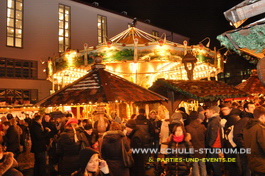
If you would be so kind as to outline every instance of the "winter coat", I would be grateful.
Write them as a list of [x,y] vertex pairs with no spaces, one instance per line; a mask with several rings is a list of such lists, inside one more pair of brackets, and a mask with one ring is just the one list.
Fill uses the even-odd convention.
[[14,158],[14,154],[10,152],[5,152],[4,154],[3,152],[3,157],[0,161],[0,175],[7,176],[23,176],[23,174],[15,169],[13,168],[15,167],[19,166],[18,165],[17,161]]
[[150,147],[152,144],[153,138],[155,131],[153,126],[150,121],[145,117],[147,116],[142,115],[138,115],[135,121],[137,126],[139,130],[143,135],[142,141],[145,147]]
[[[194,150],[199,150],[201,148],[205,148],[205,138],[206,130],[205,126],[201,124],[199,120],[194,120],[190,122],[190,124],[186,126],[186,129],[189,134],[190,132],[191,138],[191,142],[194,148]],[[197,158],[202,158],[206,157],[205,154],[200,154],[196,152],[195,151],[194,157]]]
[[150,119],[150,121],[155,131],[154,132],[154,140],[159,140],[159,135],[161,128],[162,122],[163,121],[159,120]]
[[220,139],[221,137],[221,123],[220,125],[221,118],[219,116],[215,116],[211,118],[210,118],[207,126],[206,135],[206,143],[205,141],[206,147],[212,147],[212,146],[216,140],[218,135],[218,131],[220,134]]
[[79,141],[75,142],[74,137],[74,131],[71,129],[67,129],[62,133],[61,133],[58,139],[56,152],[60,159],[58,167],[59,167],[59,171],[61,175],[71,175],[74,171],[78,170],[78,165],[79,151],[80,151],[82,147],[87,147],[88,143],[86,139],[85,134],[79,130],[76,130],[76,132],[78,140]]
[[7,148],[6,151],[10,152],[17,153],[15,154],[19,153],[20,149],[20,146],[19,135],[14,126],[9,126],[9,127],[6,132],[5,136],[3,137],[4,141],[5,144]]
[[47,149],[46,143],[46,139],[48,135],[48,132],[43,128],[42,127],[38,122],[34,121],[33,121],[31,126],[30,127],[30,132],[32,143],[31,152],[34,153],[38,153],[45,152]]
[[233,140],[237,146],[239,148],[243,148],[244,146],[244,144],[243,131],[247,124],[249,120],[249,118],[248,117],[244,117],[240,119],[234,126],[233,137],[234,135]]
[[124,145],[126,150],[129,151],[129,146],[126,140],[125,136],[122,131],[109,131],[104,134],[103,139],[101,150],[101,154],[103,159],[106,160],[110,170],[110,175],[113,176],[120,175],[125,176],[129,176],[129,168],[127,168],[124,166],[122,153],[122,141]]
[[248,122],[245,129],[244,129],[243,133],[245,148],[251,148],[251,154],[247,154],[249,167],[251,170],[252,171],[257,172],[265,174],[265,124],[260,122],[258,119],[252,119],[248,121]]
[[[190,154],[186,154],[179,152],[181,153],[172,153],[166,156],[169,158],[177,158],[179,162],[168,162],[167,165],[166,172],[166,176],[174,176],[178,175],[183,176],[188,176],[190,172],[191,164],[191,162],[187,162],[187,159],[192,157],[192,155]],[[177,143],[173,141],[170,141],[168,145],[168,148],[170,148],[173,150],[179,149],[180,150],[184,150],[188,151],[191,148],[193,148],[190,142],[184,140],[181,142]]]
[[[140,176],[145,175],[145,155],[141,153],[137,153],[139,154],[133,154],[134,164],[132,168],[130,168],[130,175],[133,176]],[[145,144],[144,146],[143,137],[143,133],[137,128],[138,129],[134,129],[127,137],[129,138],[130,142],[130,148],[144,148]]]

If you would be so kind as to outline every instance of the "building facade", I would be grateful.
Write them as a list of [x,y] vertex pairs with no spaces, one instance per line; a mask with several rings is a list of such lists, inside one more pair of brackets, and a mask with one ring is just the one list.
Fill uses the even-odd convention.
[[[46,80],[47,76],[46,72],[47,62],[48,58],[58,55],[62,52],[69,48],[74,49],[83,49],[86,42],[88,46],[94,46],[126,29],[133,19],[123,15],[100,8],[100,7],[74,0],[1,0],[0,5],[0,101],[1,105],[14,104],[25,104],[34,103],[44,98],[50,94],[51,87],[51,83]],[[160,36],[164,33],[168,36],[168,40],[181,43],[185,40],[190,40],[186,37],[154,26],[150,24],[138,21],[137,27],[147,32]]]

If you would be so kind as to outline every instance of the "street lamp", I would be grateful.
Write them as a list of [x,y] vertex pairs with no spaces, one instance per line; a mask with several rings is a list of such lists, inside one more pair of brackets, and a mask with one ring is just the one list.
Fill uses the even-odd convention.
[[187,76],[189,80],[193,80],[193,71],[195,67],[195,64],[197,61],[196,57],[194,56],[189,52],[183,57],[182,62],[184,65],[185,69],[187,73]]
[[201,44],[203,44],[201,43],[207,39],[209,40],[206,45],[207,48],[211,47],[210,46],[210,41],[211,41],[209,37],[204,38],[202,41],[198,42]]

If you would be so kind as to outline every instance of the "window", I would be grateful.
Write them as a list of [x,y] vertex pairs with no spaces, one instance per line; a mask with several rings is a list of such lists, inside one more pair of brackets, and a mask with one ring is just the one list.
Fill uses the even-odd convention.
[[23,27],[23,0],[7,0],[7,42],[7,46],[16,47],[22,48]]
[[159,37],[159,32],[154,30],[152,31],[152,35],[153,35],[157,37]]
[[15,59],[1,58],[0,59],[0,78],[12,78],[31,79],[37,79],[37,61],[28,61]]
[[23,90],[19,89],[0,89],[0,104],[3,105],[16,105],[29,104],[33,104],[37,102],[38,98],[38,90],[34,89]]
[[103,43],[104,39],[107,35],[107,18],[104,16],[98,15],[98,43]]
[[70,48],[70,31],[71,27],[70,18],[71,20],[70,8],[69,6],[61,5],[60,3],[59,8],[59,33],[58,37],[59,41],[59,52],[63,52],[67,49]]

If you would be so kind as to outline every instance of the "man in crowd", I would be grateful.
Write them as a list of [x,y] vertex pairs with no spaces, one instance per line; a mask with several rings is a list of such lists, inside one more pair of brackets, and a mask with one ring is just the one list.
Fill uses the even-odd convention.
[[265,175],[265,123],[265,108],[261,106],[257,107],[254,111],[254,119],[249,120],[243,132],[244,141],[245,145],[245,148],[250,148],[251,150],[251,154],[247,155],[248,159],[248,163],[250,170],[254,173],[252,174],[256,176]]
[[[207,109],[206,112],[206,116],[208,119],[208,123],[206,133],[206,147],[213,149],[216,148],[220,148],[222,147],[221,142],[222,138],[221,131],[221,125],[220,123],[221,119],[219,115],[220,111],[220,108],[216,106],[212,106]],[[221,167],[221,163],[219,162],[210,162],[209,165],[213,171],[215,176],[222,176]],[[217,153],[209,153],[208,156],[208,158],[217,158],[219,157]]]
[[15,158],[17,157],[20,151],[20,146],[19,135],[14,126],[11,125],[10,122],[7,121],[3,123],[3,128],[4,132],[3,135],[4,135],[3,139],[5,144],[7,148],[6,151],[11,152],[14,154]]
[[30,127],[30,132],[31,136],[32,144],[31,152],[34,153],[35,162],[34,167],[34,176],[45,176],[47,175],[46,170],[46,157],[47,155],[46,150],[47,152],[46,142],[48,135],[48,134],[51,130],[50,129],[46,127],[45,130],[42,124],[42,118],[40,115],[36,115],[32,124]]

